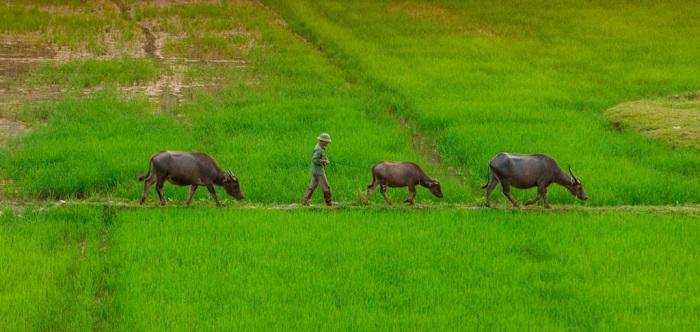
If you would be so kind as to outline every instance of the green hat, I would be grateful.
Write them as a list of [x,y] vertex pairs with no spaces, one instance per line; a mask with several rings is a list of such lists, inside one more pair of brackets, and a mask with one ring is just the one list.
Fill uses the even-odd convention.
[[329,134],[325,133],[323,133],[317,137],[317,140],[328,142],[331,142],[331,138],[330,138]]

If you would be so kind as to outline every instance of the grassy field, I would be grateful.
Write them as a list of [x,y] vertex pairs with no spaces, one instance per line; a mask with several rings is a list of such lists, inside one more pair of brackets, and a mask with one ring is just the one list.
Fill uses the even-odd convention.
[[[697,92],[700,85],[696,36],[700,33],[699,4],[683,2],[588,2],[584,6],[555,0],[538,3],[439,1],[238,1],[218,3],[148,3],[133,1],[14,1],[0,8],[0,51],[34,55],[11,70],[0,69],[0,123],[21,123],[20,135],[0,136],[0,262],[5,273],[0,274],[0,326],[8,330],[422,330],[507,329],[550,330],[691,330],[700,323],[699,213],[700,195]],[[488,161],[501,151],[548,154],[581,177],[590,200],[579,202],[558,185],[549,189],[552,212],[538,206],[514,210],[496,188],[493,209],[483,208]],[[135,178],[147,172],[149,156],[163,149],[206,151],[240,178],[245,201],[236,201],[219,190],[224,209],[216,209],[207,190],[198,190],[191,208],[183,207],[188,188],[166,185],[164,192],[170,207],[160,208],[153,188],[143,208],[135,205],[144,188]],[[416,162],[442,183],[443,200],[418,187],[417,207],[386,207],[380,193],[372,195],[370,207],[360,204],[371,181],[370,165],[383,160]],[[312,208],[298,207],[309,180],[308,166],[319,133],[330,132],[328,177],[340,208],[324,209],[320,192],[315,194]],[[520,202],[535,196],[535,190],[515,190]],[[393,202],[406,198],[406,189],[390,189]]]
[[102,299],[105,295],[105,243],[100,209],[88,208],[54,210],[49,213],[45,211],[34,211],[21,215],[13,213],[13,209],[5,210],[0,217],[0,261],[4,271],[0,276],[0,324],[6,331],[49,330],[64,330],[85,331],[96,327]]
[[3,266],[9,266],[12,273],[3,275],[1,323],[10,330],[173,330],[288,329],[359,330],[432,329],[449,330],[510,328],[548,330],[625,330],[629,329],[688,330],[699,324],[697,287],[699,251],[697,225],[691,214],[673,213],[528,212],[506,210],[380,208],[358,209],[235,209],[190,208],[145,209],[69,206],[22,216],[2,216],[0,239]]
[[[633,19],[643,17],[653,8],[643,5],[593,5],[588,8],[561,8],[557,15],[538,6],[513,7],[495,3],[478,7],[457,3],[428,4],[410,1],[401,6],[384,2],[278,4],[273,1],[268,9],[244,1],[220,5],[150,7],[133,4],[133,17],[157,34],[162,34],[161,58],[121,55],[105,59],[78,57],[69,61],[36,66],[27,77],[10,82],[39,92],[57,85],[67,90],[60,99],[25,103],[21,108],[4,110],[4,115],[35,124],[25,139],[11,142],[2,160],[6,191],[22,199],[34,197],[59,198],[105,195],[126,200],[138,197],[139,187],[132,179],[146,170],[148,157],[163,149],[203,150],[241,177],[248,199],[263,203],[296,203],[307,180],[303,174],[317,133],[328,132],[336,139],[328,154],[339,163],[328,170],[336,198],[353,203],[371,180],[368,167],[381,160],[409,160],[418,162],[444,183],[446,195],[442,202],[482,204],[488,161],[500,151],[551,154],[563,166],[570,165],[583,180],[593,206],[698,204],[700,154],[692,145],[698,136],[686,135],[686,146],[648,138],[617,120],[606,121],[603,111],[619,102],[697,90],[696,50],[686,42],[695,21],[693,8],[657,5],[653,22]],[[192,86],[182,101],[164,112],[150,99],[125,87],[153,84],[179,75]],[[139,25],[112,22],[107,30],[126,39],[124,45],[137,43]],[[48,20],[58,26],[51,32],[82,28],[69,14],[65,19]],[[563,190],[552,189],[551,200],[571,205],[576,200]],[[177,190],[166,195],[181,201],[186,191]],[[87,41],[75,52],[90,52]],[[516,192],[520,200],[535,193]],[[296,32],[309,40],[307,44],[290,32]],[[60,34],[48,39],[59,45]],[[28,11],[27,16],[40,15],[43,11]],[[121,22],[119,13],[113,12],[114,22]],[[421,193],[419,199],[438,202]],[[191,63],[184,71],[178,63]],[[240,61],[218,63],[222,58]],[[182,38],[185,33],[199,38]]]
[[[391,108],[411,122],[433,142],[442,160],[471,174],[471,190],[482,180],[489,160],[500,151],[550,154],[562,164],[570,164],[587,186],[592,205],[698,203],[700,156],[697,149],[670,148],[667,144],[645,139],[635,130],[617,130],[600,115],[604,110],[623,101],[667,95],[698,89],[699,67],[694,64],[698,51],[686,47],[688,36],[700,26],[696,15],[700,8],[680,2],[624,4],[592,1],[585,6],[568,6],[565,2],[553,1],[536,4],[519,4],[497,1],[486,4],[457,1],[425,2],[355,1],[350,4],[340,1],[272,1],[296,32],[305,36],[342,66],[350,76],[365,84],[395,96]],[[561,201],[568,194],[553,193]]]

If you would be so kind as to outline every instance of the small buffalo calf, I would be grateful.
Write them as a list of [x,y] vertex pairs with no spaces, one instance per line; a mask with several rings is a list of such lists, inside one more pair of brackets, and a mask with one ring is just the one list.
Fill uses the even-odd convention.
[[439,198],[443,197],[439,181],[432,179],[416,164],[411,162],[403,162],[397,163],[383,161],[372,166],[373,183],[368,187],[365,204],[368,204],[369,197],[377,186],[381,186],[380,191],[389,206],[392,203],[386,193],[386,188],[408,187],[409,196],[404,202],[414,205],[413,199],[416,195],[416,191],[415,187],[419,185],[429,189],[432,194]]

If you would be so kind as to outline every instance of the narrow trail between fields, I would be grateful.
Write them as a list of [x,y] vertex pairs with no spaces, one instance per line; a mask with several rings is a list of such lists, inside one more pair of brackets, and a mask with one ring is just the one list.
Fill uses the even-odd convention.
[[[114,217],[118,211],[127,210],[151,210],[156,211],[160,209],[219,209],[233,213],[237,210],[280,210],[303,211],[349,212],[394,211],[491,211],[495,213],[554,214],[560,213],[567,214],[573,213],[582,215],[593,214],[673,214],[700,217],[700,205],[655,206],[643,205],[601,206],[569,205],[553,205],[552,209],[548,209],[540,205],[533,205],[516,208],[508,203],[488,208],[480,204],[447,203],[429,204],[417,203],[413,206],[403,203],[396,203],[390,206],[383,203],[371,203],[367,205],[359,202],[342,202],[337,206],[329,207],[321,203],[304,206],[299,203],[283,204],[275,204],[236,202],[222,202],[222,207],[218,207],[210,200],[203,200],[193,201],[192,205],[187,206],[183,202],[171,202],[162,207],[158,202],[147,202],[140,206],[137,200],[132,201],[118,200],[69,200],[34,202],[10,202],[5,208],[15,209],[21,215],[27,212],[43,212],[57,209],[75,207],[91,207],[103,209],[104,228],[103,237],[103,246],[108,242],[109,228]],[[0,205],[0,216],[4,213]]]

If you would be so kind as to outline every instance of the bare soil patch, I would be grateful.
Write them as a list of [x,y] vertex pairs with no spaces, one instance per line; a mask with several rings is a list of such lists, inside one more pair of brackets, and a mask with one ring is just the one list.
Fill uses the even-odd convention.
[[4,145],[7,139],[15,137],[29,130],[29,127],[24,123],[20,121],[11,120],[11,119],[0,118],[0,144]]
[[11,36],[5,35],[0,38],[0,44],[0,88],[6,88],[8,78],[14,78],[22,76],[26,74],[32,64],[50,61],[54,58],[56,54],[55,50],[45,46],[38,46],[23,42],[23,40],[33,39],[33,35],[25,36]]
[[[196,39],[214,33],[209,31],[170,31],[163,26],[182,26],[182,18],[176,15],[163,16],[163,22],[150,19],[136,20],[135,13],[142,7],[153,7],[165,8],[195,4],[203,1],[171,1],[139,2],[127,4],[120,0],[106,1],[101,5],[105,13],[110,12],[131,23],[126,25],[112,24],[110,28],[97,29],[94,37],[98,46],[81,44],[68,46],[58,46],[48,37],[39,32],[0,35],[0,117],[8,119],[3,125],[12,127],[11,135],[27,130],[28,126],[17,121],[20,110],[26,105],[60,98],[66,89],[54,86],[28,86],[26,82],[32,67],[42,63],[64,63],[72,59],[93,59],[106,60],[127,56],[138,58],[151,57],[159,60],[162,74],[154,81],[140,83],[122,87],[124,99],[136,96],[146,96],[154,107],[154,111],[173,114],[179,105],[190,98],[196,89],[215,90],[223,82],[216,77],[193,77],[188,74],[192,66],[230,66],[244,70],[247,66],[244,56],[255,44],[256,37],[242,26],[233,30],[215,33],[219,35],[234,35],[245,41],[240,45],[236,55],[198,54],[199,46]],[[80,8],[68,6],[35,5],[40,9],[62,16],[81,15]],[[61,26],[55,27],[50,26],[48,31],[66,29]],[[95,88],[83,91],[84,96],[95,92]],[[122,31],[124,26],[131,26],[134,31]],[[219,1],[204,1],[212,4]]]
[[28,75],[31,67],[37,64],[55,61],[58,52],[50,46],[32,44],[38,37],[33,34],[23,35],[2,35],[0,45],[0,147],[4,147],[8,139],[15,137],[30,130],[30,125],[19,120],[18,112],[27,103],[37,103],[54,97],[60,93],[56,88],[35,90],[28,88],[23,84],[22,79]]

